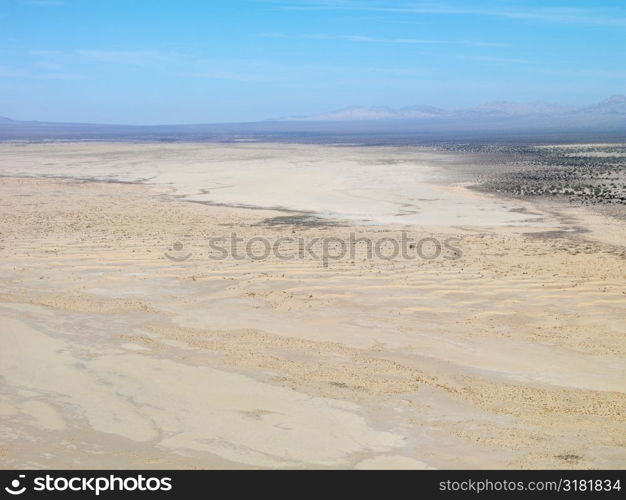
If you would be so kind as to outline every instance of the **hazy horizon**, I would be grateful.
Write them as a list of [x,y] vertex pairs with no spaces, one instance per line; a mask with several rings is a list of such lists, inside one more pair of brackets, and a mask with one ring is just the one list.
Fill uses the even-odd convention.
[[626,72],[615,62],[626,60],[626,10],[608,1],[520,1],[434,2],[246,0],[160,4],[148,1],[88,3],[71,0],[9,0],[0,7],[3,47],[0,52],[0,115],[16,120],[149,125],[262,121],[291,116],[313,116],[355,106],[401,108],[420,104],[448,109],[470,107],[493,101],[531,102],[537,100],[577,107],[595,103],[626,90]]
[[516,102],[507,100],[478,103],[470,107],[444,108],[432,106],[426,103],[408,105],[395,108],[387,106],[350,106],[310,115],[272,117],[244,122],[165,123],[145,124],[46,121],[37,119],[27,120],[17,120],[10,116],[0,115],[0,124],[24,124],[33,123],[67,125],[127,126],[134,127],[205,125],[234,125],[270,123],[323,122],[414,121],[451,120],[468,122],[468,120],[529,119],[537,120],[536,124],[541,125],[540,120],[577,117],[583,120],[595,119],[599,118],[598,114],[612,123],[616,122],[623,125],[626,118],[626,95],[613,95],[594,103],[590,103],[580,106],[574,106],[540,100],[528,102]]

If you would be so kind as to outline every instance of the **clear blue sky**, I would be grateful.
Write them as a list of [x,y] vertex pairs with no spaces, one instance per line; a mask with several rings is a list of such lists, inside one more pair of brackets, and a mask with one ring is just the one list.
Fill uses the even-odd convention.
[[121,123],[192,123],[253,120],[318,113],[353,105],[398,107],[421,104],[449,107],[472,105],[495,100],[529,101],[539,99],[567,104],[587,104],[626,91],[626,2],[619,0],[446,0],[442,1],[290,0],[171,0],[0,0],[0,116],[24,119]]

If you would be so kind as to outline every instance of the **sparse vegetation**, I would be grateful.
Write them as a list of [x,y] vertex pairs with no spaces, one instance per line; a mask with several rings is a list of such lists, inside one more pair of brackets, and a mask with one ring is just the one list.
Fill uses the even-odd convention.
[[496,145],[488,145],[446,146],[445,149],[461,150],[479,153],[501,154],[502,162],[494,165],[490,173],[479,178],[477,189],[516,196],[547,197],[563,197],[572,203],[593,204],[626,204],[626,144],[589,144],[548,146]]

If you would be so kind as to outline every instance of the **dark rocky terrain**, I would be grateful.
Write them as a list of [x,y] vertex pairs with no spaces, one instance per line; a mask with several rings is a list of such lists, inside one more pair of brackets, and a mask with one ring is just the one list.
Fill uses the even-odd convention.
[[475,153],[484,159],[482,163],[489,167],[474,171],[476,183],[475,189],[518,197],[558,197],[570,203],[601,205],[617,205],[626,206],[626,144],[578,144],[545,146],[541,145],[474,144],[470,145],[447,145],[442,149]]

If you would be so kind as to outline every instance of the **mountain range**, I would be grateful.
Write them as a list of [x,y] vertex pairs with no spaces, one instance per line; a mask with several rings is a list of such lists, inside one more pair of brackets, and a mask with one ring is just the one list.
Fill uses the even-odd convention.
[[575,117],[596,117],[600,115],[622,116],[626,117],[626,95],[616,95],[595,104],[581,107],[556,104],[543,101],[534,101],[526,103],[519,103],[507,101],[495,101],[472,107],[447,109],[425,105],[419,105],[394,109],[387,107],[369,107],[353,106],[326,113],[300,117],[289,117],[279,119],[283,121],[352,121],[375,120],[454,119],[533,117],[542,118],[571,116]]
[[308,116],[294,117],[243,123],[214,123],[179,125],[125,125],[20,121],[0,116],[0,140],[137,140],[160,141],[248,140],[335,142],[339,143],[352,142],[379,144],[410,144],[422,142],[472,140],[542,141],[571,140],[595,141],[601,140],[626,142],[626,95],[616,95],[597,103],[585,106],[568,106],[538,101],[523,103],[497,101],[472,107],[446,109],[424,105],[394,109],[386,107],[351,107],[336,111]]

